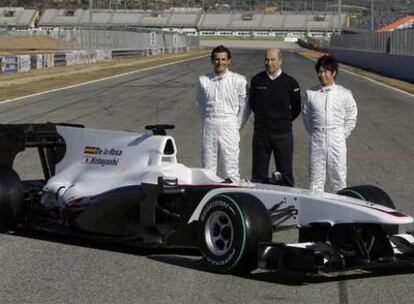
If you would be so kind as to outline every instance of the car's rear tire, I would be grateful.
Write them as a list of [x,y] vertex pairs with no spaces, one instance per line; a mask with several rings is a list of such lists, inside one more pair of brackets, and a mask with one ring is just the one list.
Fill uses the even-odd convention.
[[267,210],[260,200],[253,196],[245,193],[228,193],[218,195],[212,198],[207,202],[202,211],[199,220],[200,249],[203,257],[210,270],[220,273],[247,273],[257,268],[258,254],[258,246],[259,242],[267,242],[271,241],[272,235],[272,224]]
[[[337,194],[347,196],[364,200],[373,203],[394,209],[396,209],[395,205],[391,199],[388,194],[381,189],[375,186],[369,185],[359,185],[361,186],[356,186],[345,188],[337,192]],[[390,235],[398,234],[398,225],[381,225],[386,233]]]
[[21,215],[23,208],[23,200],[24,190],[23,185],[19,177],[16,172],[12,169],[8,167],[4,166],[0,166],[0,232],[4,232],[8,230],[12,229],[16,226],[18,217]]

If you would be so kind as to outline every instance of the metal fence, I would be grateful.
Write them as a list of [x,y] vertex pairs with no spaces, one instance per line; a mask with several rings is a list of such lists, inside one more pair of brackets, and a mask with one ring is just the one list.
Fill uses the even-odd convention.
[[197,37],[189,37],[185,35],[171,32],[155,31],[120,31],[94,30],[61,29],[49,33],[53,36],[58,39],[59,49],[63,50],[70,49],[75,49],[79,50],[86,49],[101,49],[124,50],[143,50],[141,51],[151,50],[162,53],[166,52],[171,53],[178,51],[186,50],[194,48],[198,48],[198,44]]
[[343,48],[355,50],[361,50],[382,53],[400,55],[414,55],[414,29],[409,29],[405,30],[399,30],[391,32],[373,33],[369,33],[335,36],[331,37],[330,47],[339,48]]
[[116,51],[120,50],[143,51],[154,54],[161,53],[174,53],[199,48],[199,38],[195,36],[186,36],[188,35],[172,32],[168,32],[157,30],[144,30],[140,31],[134,30],[129,31],[125,30],[96,30],[74,29],[60,29],[56,30],[12,31],[8,31],[7,35],[12,36],[46,36],[57,39],[58,50],[76,50],[99,49],[108,49]]

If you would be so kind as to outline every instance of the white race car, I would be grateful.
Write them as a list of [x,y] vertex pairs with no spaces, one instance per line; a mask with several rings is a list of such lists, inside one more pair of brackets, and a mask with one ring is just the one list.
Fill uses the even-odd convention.
[[[242,185],[224,181],[209,170],[198,168],[190,168],[178,162],[176,145],[173,137],[167,135],[165,130],[172,127],[167,125],[148,126],[153,134],[140,134],[116,131],[92,129],[77,125],[44,123],[0,125],[0,230],[32,229],[102,241],[118,242],[144,247],[198,247],[204,260],[212,271],[223,273],[235,273],[248,272],[258,267],[280,271],[297,271],[309,273],[340,271],[350,268],[370,268],[411,260],[414,255],[414,237],[410,233],[398,234],[398,226],[413,223],[412,217],[397,210],[386,193],[374,186],[357,186],[344,189],[337,194],[312,195],[308,190],[271,184],[250,184]],[[37,148],[44,176],[41,180],[22,180],[12,168],[15,157],[19,152],[32,147]],[[286,228],[299,228],[299,240],[292,244],[272,242],[272,234]]]

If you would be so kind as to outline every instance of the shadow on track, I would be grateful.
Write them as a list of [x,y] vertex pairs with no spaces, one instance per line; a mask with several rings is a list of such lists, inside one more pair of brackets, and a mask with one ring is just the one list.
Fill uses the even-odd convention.
[[384,269],[372,271],[355,270],[351,271],[340,272],[329,274],[313,275],[309,275],[286,273],[280,273],[271,271],[261,272],[255,272],[243,277],[254,280],[292,286],[296,286],[334,282],[347,281],[359,279],[364,279],[387,276],[392,276],[406,274],[414,274],[414,265],[409,265],[411,266],[404,269],[400,267],[391,267],[389,266]]
[[[414,264],[405,263],[404,265],[394,266],[384,266],[384,269],[367,271],[368,270],[352,270],[344,272],[340,272],[324,275],[308,275],[297,273],[269,271],[265,270],[257,270],[249,274],[237,276],[242,278],[291,286],[297,286],[350,280],[386,276],[409,274],[414,274]],[[151,259],[160,262],[205,272],[210,272],[207,266],[202,262],[201,258],[198,259],[181,256],[173,256],[159,255],[148,256]]]
[[146,256],[155,255],[167,255],[171,254],[175,255],[200,256],[198,249],[192,248],[143,248],[136,245],[122,243],[111,241],[87,239],[87,238],[74,237],[63,235],[52,234],[45,232],[21,230],[17,230],[6,234],[18,237],[38,240],[55,243],[101,250],[106,251],[135,255]]
[[[140,248],[135,246],[122,244],[75,238],[66,236],[52,235],[44,232],[22,231],[17,231],[8,234],[18,237],[27,238],[69,245],[133,255],[146,256],[147,258],[158,262],[203,272],[211,272],[206,264],[203,263],[199,250],[194,248]],[[257,270],[249,274],[241,275],[236,275],[241,278],[290,286],[302,286],[306,285],[345,281],[359,279],[408,274],[414,274],[414,262],[403,262],[396,265],[385,265],[380,269],[363,270],[359,269],[350,270],[326,274],[316,274],[308,275],[300,273],[270,271],[264,270]]]

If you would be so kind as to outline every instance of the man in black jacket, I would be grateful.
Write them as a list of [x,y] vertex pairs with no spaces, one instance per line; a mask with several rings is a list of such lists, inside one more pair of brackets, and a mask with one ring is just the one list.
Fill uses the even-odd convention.
[[251,81],[250,92],[250,106],[254,114],[253,156],[252,173],[252,181],[259,182],[266,182],[268,178],[269,163],[271,154],[273,152],[277,171],[281,173],[284,179],[284,184],[294,186],[294,182],[292,166],[293,156],[293,144],[292,121],[297,118],[301,111],[301,100],[300,89],[297,81],[290,76],[282,72],[281,68],[282,60],[280,49],[275,48],[271,48],[266,51],[265,62],[265,71],[254,76]]

